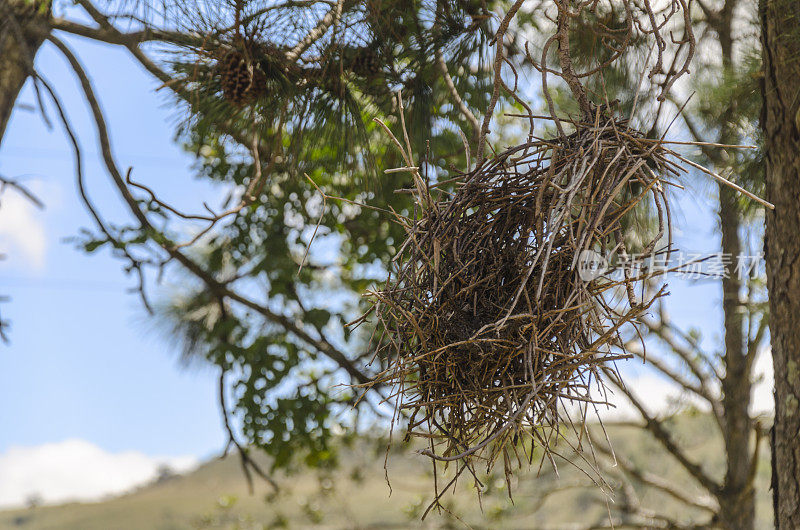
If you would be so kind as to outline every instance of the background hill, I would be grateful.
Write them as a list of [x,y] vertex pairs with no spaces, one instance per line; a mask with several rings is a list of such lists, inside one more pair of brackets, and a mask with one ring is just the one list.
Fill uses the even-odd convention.
[[[465,527],[450,515],[431,512],[424,522],[419,518],[432,498],[432,475],[426,461],[409,447],[393,449],[389,461],[391,493],[384,476],[385,441],[363,439],[342,448],[340,468],[325,472],[307,472],[277,477],[282,491],[274,494],[266,484],[257,483],[254,495],[249,494],[236,455],[208,462],[185,476],[167,476],[141,489],[104,502],[40,507],[0,512],[0,529],[34,530],[130,530],[227,529],[246,530],[268,528],[428,528]],[[508,501],[506,485],[500,472],[487,479],[480,507],[470,480],[461,480],[457,494],[444,497],[452,511],[474,528],[582,528],[593,523],[607,524],[606,502],[624,502],[618,487],[612,500],[603,496],[581,472],[561,462],[558,478],[546,464],[538,476],[535,468],[512,479],[514,502]],[[654,441],[637,429],[618,425],[607,427],[616,451],[640,467],[669,477],[690,495],[696,488]],[[712,420],[706,415],[682,415],[674,420],[683,441],[692,446],[691,455],[712,473],[722,473],[721,448],[714,445]],[[757,528],[769,528],[772,524],[769,491],[769,463],[763,450],[757,472]],[[637,484],[636,495],[643,506],[672,507],[675,518],[687,522],[699,514],[686,512],[668,496]]]

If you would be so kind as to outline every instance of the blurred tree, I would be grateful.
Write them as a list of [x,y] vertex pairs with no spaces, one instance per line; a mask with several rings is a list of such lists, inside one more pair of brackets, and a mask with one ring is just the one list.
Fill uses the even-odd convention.
[[[79,244],[87,253],[108,249],[126,263],[125,270],[136,278],[142,301],[169,333],[180,338],[187,357],[206,359],[220,368],[220,398],[231,444],[241,450],[244,467],[259,472],[245,451],[251,443],[269,452],[277,468],[300,462],[314,466],[328,465],[335,458],[328,439],[339,421],[357,425],[362,409],[380,416],[380,394],[365,396],[355,414],[339,415],[359,400],[349,385],[367,383],[381,368],[383,358],[369,365],[369,329],[354,331],[344,325],[365,310],[360,293],[382,278],[384,264],[404,235],[403,229],[366,202],[406,213],[413,206],[408,194],[394,192],[412,185],[407,173],[381,171],[404,165],[373,118],[397,122],[397,93],[403,93],[410,143],[431,182],[451,176],[455,168],[467,168],[464,143],[480,135],[478,120],[489,106],[493,75],[486,61],[495,23],[490,11],[503,2],[444,0],[413,2],[378,0],[205,0],[166,2],[125,1],[110,4],[79,0],[76,7],[1,0],[7,16],[1,43],[18,55],[1,55],[16,82],[0,91],[12,103],[25,77],[31,77],[52,102],[75,149],[80,195],[96,223],[96,230],[84,233]],[[137,182],[135,170],[125,173],[115,161],[99,98],[83,65],[61,38],[65,33],[123,47],[173,94],[179,105],[178,139],[197,156],[197,175],[227,185],[232,193],[221,209],[184,213],[160,200],[158,190]],[[104,163],[134,222],[125,226],[108,221],[83,184],[80,149],[56,90],[33,67],[34,52],[44,40],[61,52],[78,78],[98,130]],[[152,305],[145,291],[149,282],[166,270],[181,285],[169,299]],[[17,27],[26,27],[26,40],[18,40]],[[88,15],[94,23],[79,22]]]
[[[9,16],[2,28],[0,67],[19,80],[0,86],[0,123],[3,127],[24,78],[33,75],[42,92],[50,96],[70,137],[75,137],[57,94],[32,68],[33,54],[45,38],[63,53],[80,81],[98,129],[104,162],[134,221],[126,227],[109,224],[88,197],[77,166],[82,197],[98,226],[81,241],[87,253],[109,248],[137,279],[144,304],[151,307],[145,288],[153,273],[168,268],[182,283],[179,292],[153,309],[170,332],[181,337],[187,358],[201,357],[220,367],[220,397],[231,444],[239,447],[246,470],[253,466],[228,416],[238,414],[246,440],[268,451],[277,467],[299,461],[321,467],[335,460],[330,438],[340,421],[360,425],[359,411],[381,415],[380,396],[367,395],[353,415],[338,414],[359,400],[354,391],[336,385],[368,382],[381,368],[381,358],[372,366],[366,347],[371,329],[354,331],[343,325],[364,310],[359,294],[383,278],[384,266],[405,233],[366,202],[407,213],[413,205],[406,194],[393,192],[412,185],[404,172],[377,173],[403,165],[372,118],[396,121],[398,89],[406,100],[410,142],[431,181],[442,180],[471,165],[464,152],[461,132],[475,144],[485,130],[479,120],[492,108],[493,71],[487,61],[500,9],[509,2],[468,0],[405,1],[395,0],[219,0],[152,3],[126,1],[109,5],[85,0],[76,2],[94,24],[81,23],[68,9],[29,9],[30,2],[0,0]],[[644,322],[654,339],[666,346],[664,358],[648,354],[647,360],[666,377],[709,404],[726,447],[726,473],[721,478],[687,456],[663,418],[652,417],[634,395],[619,387],[642,414],[642,424],[685,469],[703,492],[695,496],[631,466],[621,466],[625,479],[660,489],[706,514],[699,524],[752,529],[754,513],[752,479],[758,435],[749,413],[752,367],[767,328],[758,283],[742,283],[734,273],[722,281],[725,346],[721,359],[700,349],[698,334],[677,328],[664,314]],[[184,214],[159,199],[158,191],[138,183],[114,161],[100,104],[81,62],[59,38],[64,32],[123,47],[173,94],[183,110],[177,136],[197,157],[198,175],[231,186],[231,199],[220,209]],[[736,33],[735,22],[755,16],[738,0],[699,1],[694,13],[708,55],[694,75],[701,97],[681,117],[694,140],[733,144],[753,137],[748,124],[757,105],[758,58],[747,55],[755,35]],[[758,210],[719,186],[721,251],[735,257],[742,252],[741,232]],[[622,112],[631,112],[635,101],[655,98],[639,95],[636,62],[605,69],[602,83],[593,85],[595,101],[620,98]],[[757,160],[704,145],[700,160],[720,172],[728,170],[760,183]],[[654,138],[667,110],[681,108],[680,100],[654,106],[641,105],[640,121]],[[632,500],[619,506],[627,524],[672,524]],[[544,21],[533,4],[517,15],[518,35]],[[587,33],[574,32],[576,49],[583,47],[587,65],[596,59],[597,40]],[[530,70],[517,38],[496,48]],[[508,99],[500,103],[523,112],[520,101]],[[619,22],[611,9],[606,27]]]
[[[640,415],[640,420],[628,425],[648,431],[681,468],[694,489],[665,479],[611,451],[602,440],[602,433],[595,433],[604,471],[618,482],[623,497],[610,507],[623,527],[716,527],[736,529],[755,528],[755,477],[759,448],[766,429],[752,417],[751,398],[754,382],[753,366],[764,345],[768,323],[764,281],[742,270],[750,263],[740,257],[756,255],[762,232],[760,221],[764,209],[721,183],[715,186],[721,239],[719,249],[727,264],[727,272],[720,281],[724,336],[719,353],[705,350],[701,330],[681,328],[669,315],[670,299],[659,301],[657,312],[641,319],[648,346],[647,353],[637,347],[639,337],[626,346],[652,368],[684,391],[689,403],[700,403],[710,410],[724,450],[724,472],[720,474],[705,462],[692,459],[689,440],[683,442],[670,415],[654,414],[632,388],[611,374],[610,381]],[[763,189],[763,150],[722,149],[708,144],[761,144],[761,135],[756,125],[760,106],[761,59],[757,44],[759,31],[756,4],[737,0],[698,0],[692,9],[692,22],[701,54],[692,63],[692,74],[669,95],[666,104],[657,105],[657,94],[643,92],[643,58],[652,52],[646,42],[634,43],[639,52],[606,68],[590,85],[599,100],[619,100],[619,109],[652,138],[661,137],[669,125],[670,135],[699,143],[699,153],[688,155],[696,162],[759,194]],[[601,37],[589,30],[573,32],[572,48],[584,68],[591,66],[597,57]],[[636,248],[637,236],[646,233],[654,212],[641,211],[638,226],[629,227],[630,247]],[[661,494],[686,504],[681,519],[666,511],[658,503]],[[610,31],[622,29],[623,15],[609,7],[606,24]],[[641,501],[648,491],[659,492],[649,503]]]
[[4,73],[0,79],[0,143],[18,95],[25,81],[33,72],[33,60],[36,52],[41,45],[48,30],[50,1],[12,0],[0,0],[0,72]]

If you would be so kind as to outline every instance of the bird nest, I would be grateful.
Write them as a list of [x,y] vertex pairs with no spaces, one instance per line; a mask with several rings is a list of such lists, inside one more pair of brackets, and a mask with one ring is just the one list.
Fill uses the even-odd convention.
[[622,232],[634,208],[643,201],[651,201],[658,213],[659,229],[651,241],[640,244],[643,253],[657,253],[656,245],[668,238],[667,201],[662,185],[679,169],[667,159],[669,152],[661,142],[647,139],[621,121],[598,115],[596,123],[578,125],[574,133],[551,140],[532,141],[508,150],[454,180],[454,192],[445,192],[446,183],[428,185],[413,166],[418,208],[415,218],[397,216],[407,229],[407,238],[394,259],[394,269],[383,291],[370,293],[383,333],[380,350],[389,358],[389,367],[374,382],[395,386],[397,413],[407,419],[407,437],[424,437],[429,448],[422,452],[437,461],[458,461],[461,472],[482,461],[489,468],[502,456],[508,476],[514,462],[531,461],[536,447],[551,451],[570,404],[598,404],[589,386],[601,381],[601,366],[625,356],[621,341],[622,329],[664,292],[645,289],[645,278],[626,269],[618,275],[597,276],[587,258],[627,254]]

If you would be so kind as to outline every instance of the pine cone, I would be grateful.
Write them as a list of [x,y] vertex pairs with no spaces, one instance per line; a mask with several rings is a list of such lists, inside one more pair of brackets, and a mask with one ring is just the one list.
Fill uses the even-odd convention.
[[239,50],[233,49],[225,53],[218,63],[218,72],[224,97],[234,105],[241,106],[248,104],[264,94],[266,81],[266,77],[261,67],[251,61]]
[[370,77],[380,72],[382,67],[381,61],[374,49],[363,49],[358,52],[352,59],[347,66],[354,74],[364,77]]

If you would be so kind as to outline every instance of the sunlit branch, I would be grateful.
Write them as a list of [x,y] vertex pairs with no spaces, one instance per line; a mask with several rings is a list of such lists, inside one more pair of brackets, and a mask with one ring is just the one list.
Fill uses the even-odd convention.
[[663,492],[681,502],[709,512],[714,513],[719,509],[718,503],[712,498],[692,495],[687,493],[682,487],[669,482],[661,477],[638,468],[635,464],[622,456],[613,452],[606,445],[595,440],[594,447],[613,461],[627,474],[646,486],[652,487]]
[[700,465],[690,460],[681,448],[675,442],[672,435],[660,421],[650,414],[642,403],[624,384],[613,370],[603,368],[610,382],[627,397],[630,402],[637,410],[645,422],[644,426],[679,463],[704,487],[715,496],[721,492],[721,486],[705,472]]
[[[313,337],[289,317],[275,312],[264,305],[258,303],[234,291],[225,283],[218,280],[200,265],[167,241],[157,242],[168,255],[205,284],[212,293],[232,300],[255,311],[269,320],[278,324],[304,342],[335,362],[349,374],[357,383],[365,383],[372,380],[350,361],[347,356],[332,345],[323,337],[317,338]],[[100,139],[102,157],[106,167],[129,210],[144,230],[154,233],[158,232],[141,209],[129,189],[112,155],[108,133],[103,115],[88,77],[74,54],[57,38],[50,36],[49,38],[65,56],[79,79],[84,93],[91,109]]]

